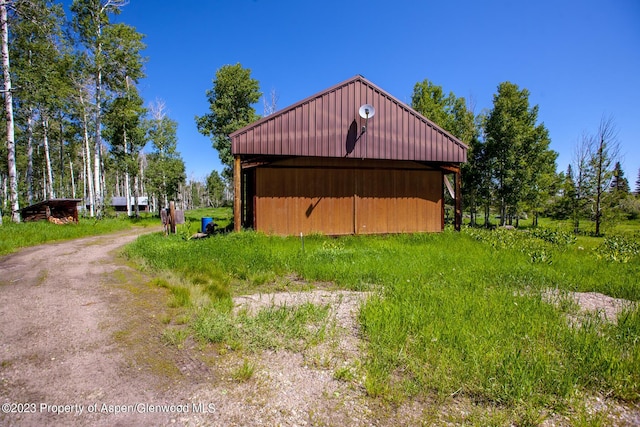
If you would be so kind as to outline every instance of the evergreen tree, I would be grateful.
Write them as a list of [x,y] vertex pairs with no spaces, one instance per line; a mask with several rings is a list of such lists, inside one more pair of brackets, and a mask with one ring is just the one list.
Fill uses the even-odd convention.
[[638,177],[635,184],[636,185],[635,190],[634,192],[636,196],[640,196],[640,168],[638,171]]
[[209,102],[209,113],[196,118],[196,122],[199,132],[212,139],[213,147],[218,151],[220,159],[225,166],[223,174],[229,180],[233,174],[233,156],[231,150],[231,142],[229,135],[235,131],[259,119],[252,105],[258,102],[262,94],[259,90],[259,82],[251,77],[251,70],[243,68],[239,63],[235,65],[226,65],[217,70],[212,89],[206,90],[206,95]]
[[630,192],[628,180],[624,176],[624,172],[621,167],[620,162],[616,162],[614,167],[612,180],[610,186],[614,193],[618,197],[624,197]]
[[560,183],[560,187],[554,204],[550,212],[550,216],[555,219],[567,219],[571,218],[576,197],[576,187],[572,165],[569,163],[566,173],[560,173],[558,179]]

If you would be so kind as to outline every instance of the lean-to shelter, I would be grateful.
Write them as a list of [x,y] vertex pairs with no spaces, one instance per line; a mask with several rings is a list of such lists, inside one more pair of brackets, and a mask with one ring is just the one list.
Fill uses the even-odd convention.
[[[455,225],[459,230],[461,219],[460,165],[466,161],[468,146],[405,104],[358,75],[230,134],[234,164],[234,222],[236,230],[245,227],[271,234],[288,235],[319,233],[331,235],[421,232],[436,232],[444,229],[444,191],[450,191],[455,201]],[[451,174],[455,177],[453,186],[444,180]]]
[[78,222],[78,205],[83,199],[59,198],[61,199],[49,199],[31,205],[21,209],[21,219],[26,222],[32,221],[47,220],[51,222],[58,223]]

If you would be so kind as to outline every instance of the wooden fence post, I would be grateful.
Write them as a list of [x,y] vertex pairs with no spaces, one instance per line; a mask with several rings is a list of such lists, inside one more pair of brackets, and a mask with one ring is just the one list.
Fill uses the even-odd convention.
[[170,233],[175,235],[176,231],[176,220],[175,203],[174,201],[170,201],[169,206],[169,213]]

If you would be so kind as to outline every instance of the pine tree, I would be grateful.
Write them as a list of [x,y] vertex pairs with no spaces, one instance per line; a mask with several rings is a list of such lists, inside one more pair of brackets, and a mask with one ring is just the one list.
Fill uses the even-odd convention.
[[624,176],[624,173],[622,169],[619,160],[615,165],[613,173],[613,177],[610,185],[615,194],[625,196],[630,192],[628,181]]

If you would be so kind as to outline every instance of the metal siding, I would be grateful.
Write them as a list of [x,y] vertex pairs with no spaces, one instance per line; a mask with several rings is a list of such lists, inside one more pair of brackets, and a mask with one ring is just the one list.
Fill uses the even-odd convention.
[[399,158],[397,154],[398,150],[398,142],[396,136],[396,127],[398,110],[391,107],[389,116],[390,120],[388,123],[389,131],[389,135],[388,142],[391,146],[391,153],[390,158],[395,159]]
[[384,136],[385,132],[383,131],[384,121],[380,119],[379,113],[381,113],[385,108],[387,104],[386,99],[379,91],[375,90],[371,100],[373,105],[378,107],[376,109],[376,114],[367,127],[372,129],[376,142],[374,146],[378,148],[375,151],[375,158],[380,159],[388,158],[387,152],[388,150],[388,144],[387,140]]
[[261,144],[266,148],[268,154],[273,154],[276,152],[275,147],[275,139],[270,137],[270,126],[273,120],[270,120],[265,123],[265,125],[261,127],[261,132],[260,136],[261,140]]
[[278,152],[283,152],[283,148],[282,127],[283,116],[276,116],[274,120],[274,128],[276,143],[276,149],[280,151]]
[[466,147],[447,133],[436,127],[429,121],[361,77],[357,76],[279,112],[265,118],[231,135],[233,154],[257,154],[283,156],[345,157],[346,134],[354,118],[358,125],[358,135],[363,124],[358,114],[359,105],[370,102],[376,109],[376,115],[369,121],[367,137],[359,140],[350,156],[361,158],[439,162],[462,162],[466,160]]
[[302,106],[300,106],[294,110],[295,112],[294,117],[295,123],[292,134],[292,140],[294,144],[294,150],[293,154],[303,156],[305,151],[302,145],[302,140],[301,136],[302,130],[303,115]]
[[325,158],[328,154],[323,138],[323,121],[322,110],[323,98],[316,99],[312,113],[314,126],[314,143],[317,148],[318,155]]
[[336,137],[335,109],[336,101],[336,95],[335,91],[332,91],[327,94],[325,98],[327,101],[325,108],[326,114],[326,120],[328,152],[330,157],[337,157],[337,155],[340,151],[337,150],[334,141]]
[[340,108],[337,115],[338,119],[338,130],[337,135],[338,137],[336,142],[340,141],[345,134],[345,120],[344,118],[345,114],[348,114],[349,106],[349,89],[350,85],[347,85],[340,89],[339,94],[338,92],[340,103],[339,108]]

